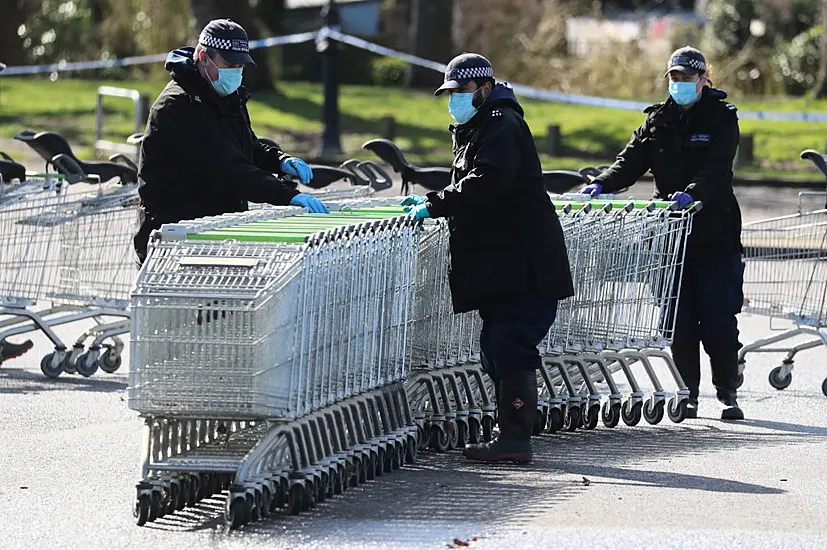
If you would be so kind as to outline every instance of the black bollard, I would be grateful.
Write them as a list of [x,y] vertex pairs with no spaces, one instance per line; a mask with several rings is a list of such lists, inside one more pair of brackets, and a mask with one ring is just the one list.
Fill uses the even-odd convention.
[[[322,112],[323,126],[318,156],[323,158],[342,154],[340,138],[338,101],[339,86],[338,65],[338,45],[336,41],[329,38],[317,42],[317,51],[322,55],[322,70],[324,93],[324,100]],[[322,17],[327,27],[332,30],[340,31],[340,16],[334,0],[329,0],[327,5],[322,10]]]

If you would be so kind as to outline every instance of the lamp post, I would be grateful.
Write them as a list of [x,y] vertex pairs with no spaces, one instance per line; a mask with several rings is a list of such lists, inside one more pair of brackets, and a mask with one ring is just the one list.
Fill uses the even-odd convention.
[[[320,157],[342,155],[340,136],[338,100],[339,90],[338,61],[338,45],[336,41],[328,37],[324,37],[317,42],[317,51],[322,55],[322,73],[324,93],[324,99],[322,112],[323,128],[318,155]],[[327,28],[331,30],[340,30],[340,17],[338,9],[334,0],[329,0],[327,5],[322,8],[322,17]]]

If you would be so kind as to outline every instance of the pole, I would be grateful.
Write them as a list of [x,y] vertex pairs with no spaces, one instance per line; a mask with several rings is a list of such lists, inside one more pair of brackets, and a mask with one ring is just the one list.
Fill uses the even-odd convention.
[[[322,56],[322,71],[324,94],[324,100],[322,114],[324,128],[322,133],[318,155],[323,158],[342,154],[340,139],[338,98],[339,92],[338,61],[338,43],[334,40],[326,37],[317,42],[317,50]],[[340,30],[340,18],[337,6],[334,0],[328,0],[328,4],[322,9],[322,17],[327,27],[332,30]]]

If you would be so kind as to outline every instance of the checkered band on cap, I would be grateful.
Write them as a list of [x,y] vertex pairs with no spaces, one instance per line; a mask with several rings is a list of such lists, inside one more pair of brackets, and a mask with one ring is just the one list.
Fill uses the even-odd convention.
[[205,31],[200,34],[199,43],[205,46],[219,50],[249,53],[249,44],[247,40],[239,39],[229,39],[217,38]]
[[672,67],[676,66],[687,67],[694,69],[701,72],[705,71],[705,64],[702,60],[682,55],[678,55],[673,57],[670,61],[669,66]]
[[445,76],[445,81],[469,79],[482,78],[493,78],[493,67],[471,67],[469,68],[458,68],[451,71]]

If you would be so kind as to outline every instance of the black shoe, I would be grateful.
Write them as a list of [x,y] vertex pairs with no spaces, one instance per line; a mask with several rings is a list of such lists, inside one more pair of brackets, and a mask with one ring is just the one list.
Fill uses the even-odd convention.
[[33,343],[30,339],[20,344],[12,343],[4,340],[0,344],[0,363],[21,356],[33,347]]
[[463,451],[463,456],[469,459],[484,462],[505,462],[530,463],[533,459],[533,454],[530,440],[515,441],[505,440],[499,437],[489,443],[467,446]]
[[472,460],[491,462],[514,462],[527,463],[533,459],[531,440],[536,416],[538,396],[537,376],[535,371],[517,371],[500,380],[498,396],[502,400],[498,405],[498,415],[500,434],[494,441],[485,444],[468,446],[463,451],[464,456]]
[[685,419],[696,419],[697,417],[698,406],[698,402],[697,398],[688,398],[687,403],[686,414]]
[[724,407],[725,407],[721,414],[721,420],[743,420],[744,416],[743,412],[737,403],[737,392],[733,390],[717,389],[717,397]]

